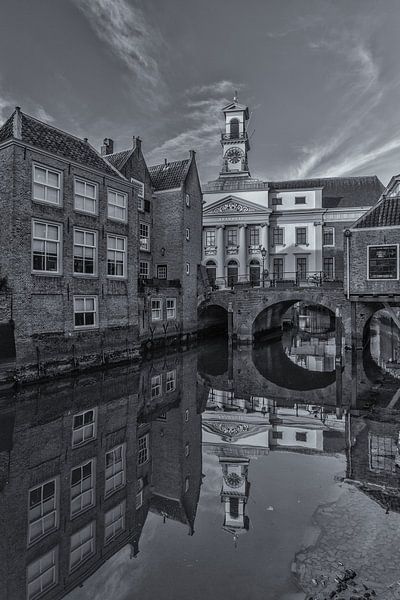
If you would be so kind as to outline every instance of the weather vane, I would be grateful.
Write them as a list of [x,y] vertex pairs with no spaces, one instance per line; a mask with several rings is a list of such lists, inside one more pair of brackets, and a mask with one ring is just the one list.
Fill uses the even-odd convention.
[[238,101],[238,92],[236,89],[233,100],[236,104]]

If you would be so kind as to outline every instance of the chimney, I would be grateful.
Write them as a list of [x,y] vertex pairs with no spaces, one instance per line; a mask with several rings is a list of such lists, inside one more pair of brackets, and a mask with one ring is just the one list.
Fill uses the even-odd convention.
[[16,106],[18,107],[15,107],[15,111],[13,117],[13,137],[17,139],[22,139],[22,115],[20,107]]
[[111,154],[114,152],[114,141],[110,138],[106,138],[103,140],[103,144],[101,147],[101,154],[102,156],[106,155]]
[[164,160],[164,166],[167,167],[168,166],[168,162],[166,158]]
[[137,137],[133,136],[133,147],[136,147],[140,153],[141,150],[141,145],[142,141],[140,137],[138,135]]

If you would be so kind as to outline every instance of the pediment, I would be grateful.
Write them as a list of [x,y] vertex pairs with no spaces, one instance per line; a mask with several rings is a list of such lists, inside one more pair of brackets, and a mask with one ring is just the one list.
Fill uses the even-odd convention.
[[238,214],[268,214],[271,212],[268,208],[233,195],[229,195],[210,204],[204,209],[204,215]]

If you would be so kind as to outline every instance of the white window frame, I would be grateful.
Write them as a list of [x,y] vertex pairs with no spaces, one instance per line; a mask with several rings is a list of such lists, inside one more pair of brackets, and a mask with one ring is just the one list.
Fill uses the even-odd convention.
[[190,239],[190,228],[186,228],[185,236],[187,241],[191,240]]
[[[295,227],[295,245],[298,246],[306,246],[309,244],[308,241],[308,227],[306,226],[301,225]],[[298,230],[305,230],[305,242],[299,242],[297,241],[298,235]]]
[[[176,298],[166,298],[166,316],[167,320],[175,320],[176,318]],[[169,303],[173,303],[170,305],[169,307]]]
[[144,482],[142,477],[139,477],[137,481],[136,503],[136,510],[140,509],[142,507],[143,503],[143,496]]
[[[151,320],[154,321],[158,321],[162,320],[162,299],[160,298],[151,298]],[[152,305],[156,302],[160,303],[159,304],[158,308],[156,308]]]
[[[109,543],[120,535],[125,529],[126,503],[125,499],[116,505],[105,513],[104,518],[104,543],[105,545]],[[112,534],[107,536],[107,532],[111,527]],[[107,517],[111,517],[111,521],[107,525]],[[118,528],[115,527],[119,524]]]
[[[31,266],[32,274],[48,276],[58,276],[62,274],[62,255],[63,249],[62,245],[63,229],[62,224],[38,219],[32,219],[31,240]],[[57,271],[51,271],[34,269],[34,250],[33,248],[35,240],[44,242],[45,251],[45,257],[47,254],[47,243],[55,243],[57,246]],[[46,226],[46,238],[39,237],[35,237],[35,224],[44,225]],[[56,240],[48,239],[47,236],[48,226],[57,227],[58,229],[58,239]]]
[[[26,596],[27,600],[35,600],[43,595],[58,583],[58,546],[56,546],[39,558],[31,562],[26,569]],[[31,593],[32,584],[35,582],[40,581],[40,592]],[[52,581],[44,586],[41,584],[45,574],[47,578],[49,572],[51,572],[52,577]],[[37,575],[30,578],[29,570],[32,570],[33,565],[38,565],[39,566]],[[50,557],[50,562],[45,568],[41,563],[48,563],[48,557]]]
[[186,423],[189,422],[189,409],[186,409],[185,412],[185,421]]
[[[81,213],[93,215],[98,215],[98,184],[92,181],[79,177],[74,177],[74,211]],[[93,199],[91,196],[86,195],[86,190],[88,185],[95,187],[95,195]],[[83,184],[85,189],[84,193],[82,194],[77,193],[76,186],[76,182]],[[84,208],[80,208],[76,206],[76,202],[77,196],[83,199],[83,204]],[[94,204],[94,210],[90,210],[86,208],[86,201],[91,203],[92,201]]]
[[186,262],[186,275],[189,275],[190,273],[190,263]]
[[[72,416],[72,439],[71,444],[72,448],[76,448],[86,444],[91,441],[95,440],[97,437],[97,407],[94,407],[81,412],[77,413]],[[84,423],[85,415],[91,412],[93,413],[93,421],[89,423]],[[82,425],[78,427],[74,427],[74,420],[78,417],[82,417],[83,421]],[[75,432],[79,432],[82,431],[83,440],[76,442],[75,439]],[[93,431],[92,435],[89,435],[91,430]]]
[[138,443],[137,462],[138,466],[145,465],[150,459],[149,434],[147,433],[139,438],[138,439]]
[[[79,277],[97,277],[98,273],[98,232],[95,230],[91,230],[78,227],[74,227],[73,234],[73,275]],[[79,272],[75,271],[75,247],[78,246],[83,248],[83,255],[86,248],[94,249],[93,268],[93,273]],[[94,235],[94,246],[86,245],[86,234]],[[78,232],[84,234],[84,243],[79,245],[76,241],[76,233]]]
[[[367,245],[367,280],[375,282],[386,281],[395,281],[399,280],[400,275],[399,244],[397,243],[386,243],[384,244],[373,244]],[[386,247],[389,246],[395,246],[397,249],[397,278],[382,279],[384,278],[370,278],[370,270],[369,266],[370,254],[370,248],[382,247]]]
[[[72,519],[95,506],[95,496],[96,474],[96,459],[92,458],[83,462],[82,463],[71,468],[70,475],[70,514]],[[81,478],[78,483],[72,485],[72,472],[78,469],[81,469]],[[87,464],[91,464],[91,472],[89,477],[83,477],[83,469]],[[73,502],[79,499],[79,508],[73,510]],[[90,498],[90,503],[86,503],[86,498]],[[75,495],[73,496],[74,491],[75,491]]]
[[166,391],[167,393],[172,392],[176,390],[176,369],[169,371],[166,374]]
[[[74,330],[84,330],[82,331],[96,329],[99,327],[99,320],[98,295],[75,295],[73,298],[73,316]],[[80,311],[76,311],[76,301],[83,299],[86,306],[86,300],[90,299],[94,299],[94,324],[84,325],[75,325],[75,315]],[[93,312],[91,311],[84,310],[83,313],[84,314]]]
[[[70,546],[69,569],[71,573],[82,565],[85,561],[94,556],[96,548],[96,523],[94,520],[70,536]],[[80,559],[72,565],[72,553],[80,550]],[[74,539],[78,539],[79,541],[75,548],[72,547]],[[84,533],[88,530],[90,537],[86,538],[83,538]],[[83,554],[83,549],[85,549],[89,548],[89,553]]]
[[[144,212],[144,183],[132,177],[131,178],[131,182],[133,185],[135,191],[138,198],[138,210],[142,212]],[[140,192],[139,194],[138,188],[140,188]]]
[[[108,233],[107,236],[107,277],[114,279],[127,279],[127,248],[128,240],[126,236],[122,236]],[[116,270],[117,259],[117,253],[122,254],[123,273],[122,275],[110,274],[108,272],[109,260],[114,266]],[[114,239],[117,247],[118,241],[123,241],[123,250],[115,248],[111,248],[109,244],[111,239]],[[114,258],[111,262],[109,257],[109,253],[113,253]]]
[[[140,251],[150,252],[151,247],[150,244],[150,224],[142,221],[140,221],[139,224],[139,239]],[[142,234],[142,227],[146,228],[147,229],[147,233],[146,235]],[[146,240],[143,243],[142,240]]]
[[[216,230],[215,228],[205,229],[205,247],[215,247],[216,243]],[[211,242],[209,238],[213,239],[212,240],[212,244]]]
[[186,442],[185,447],[185,457],[188,458],[190,454],[190,443],[188,442]]
[[[53,477],[41,483],[30,488],[28,492],[28,547],[40,540],[53,531],[57,530],[59,523],[59,477]],[[30,496],[33,491],[41,488],[41,502],[35,506],[35,508],[39,507],[40,515],[35,518],[31,518],[32,509],[30,505]],[[47,506],[49,500],[43,500],[43,491],[45,486],[50,483],[54,483],[54,493],[52,502],[52,506]],[[32,526],[37,524],[41,523],[42,534],[32,537]],[[50,516],[52,516],[54,520],[54,524],[51,526],[46,528],[46,521]]]
[[[162,265],[157,265],[157,279],[161,279],[166,280],[168,276],[168,268],[166,264],[160,264]],[[165,270],[165,276],[160,273],[164,270]]]
[[[324,226],[322,229],[322,233],[323,247],[334,247],[335,245],[335,228],[332,226]],[[324,231],[325,231],[328,230],[332,231],[332,244],[325,244],[324,241]]]
[[[148,261],[139,261],[139,277],[146,279],[148,279],[150,276],[150,262]],[[144,265],[146,265],[146,274],[141,272],[143,264]]]
[[[278,225],[272,227],[272,245],[275,246],[284,246],[285,244],[285,227],[282,227]],[[279,230],[282,231],[282,241],[280,242],[276,242],[275,239],[275,233],[274,235],[275,230]]]
[[[119,444],[109,450],[105,454],[105,491],[104,496],[107,498],[126,485],[126,446],[124,442],[123,444]],[[107,466],[107,455],[112,455],[113,459],[111,466]],[[115,458],[116,452],[120,450],[121,452],[121,460],[116,460]]]
[[[108,219],[117,221],[127,223],[128,219],[128,193],[112,188],[107,188],[107,213]],[[121,209],[124,213],[124,217],[121,218],[109,213],[113,211],[109,209],[113,207],[117,209]],[[119,196],[123,202],[123,206],[117,203]],[[112,201],[111,195],[115,195],[115,201]]]
[[151,377],[151,397],[152,399],[160,397],[162,394],[162,379],[161,375],[155,375]]
[[[32,198],[34,202],[41,203],[54,206],[61,207],[63,206],[63,196],[62,192],[63,188],[62,181],[62,176],[63,174],[61,170],[50,167],[37,163],[33,163],[32,168]],[[46,184],[35,180],[36,169],[40,169],[46,171]],[[58,202],[54,202],[46,199],[48,194],[47,193],[48,189],[52,189],[57,191]],[[42,186],[45,192],[45,199],[37,198],[35,196],[35,185]],[[48,174],[51,173],[58,175],[58,186],[55,186],[48,184]]]

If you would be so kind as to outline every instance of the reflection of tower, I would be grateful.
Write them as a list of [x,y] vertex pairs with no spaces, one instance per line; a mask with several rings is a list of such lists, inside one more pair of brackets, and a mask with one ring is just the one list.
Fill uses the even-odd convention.
[[248,458],[236,457],[220,457],[219,461],[222,467],[223,477],[223,482],[221,492],[221,500],[224,504],[225,511],[224,530],[232,534],[236,537],[238,533],[247,531],[249,527],[249,519],[245,514],[245,507],[249,494],[250,485],[247,479],[249,460]]

